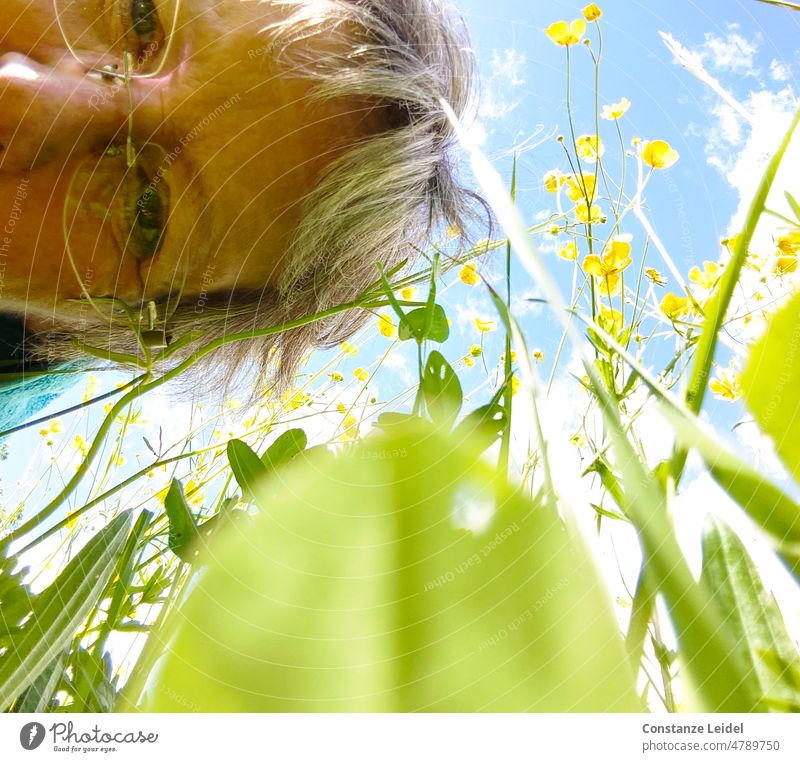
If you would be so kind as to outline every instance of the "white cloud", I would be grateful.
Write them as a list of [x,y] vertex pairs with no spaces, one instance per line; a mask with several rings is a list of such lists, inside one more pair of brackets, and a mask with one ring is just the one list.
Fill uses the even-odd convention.
[[755,57],[758,50],[758,43],[752,40],[748,40],[734,31],[730,31],[724,38],[711,34],[706,34],[704,43],[697,49],[704,65],[722,72],[729,72],[741,75],[755,75],[759,71],[755,64]]
[[777,82],[785,82],[790,78],[791,74],[790,68],[785,62],[774,59],[770,65],[770,73],[772,78]]

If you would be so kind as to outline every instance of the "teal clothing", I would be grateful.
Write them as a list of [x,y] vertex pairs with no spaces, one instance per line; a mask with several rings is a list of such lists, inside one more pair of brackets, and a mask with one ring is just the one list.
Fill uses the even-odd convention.
[[[25,362],[25,330],[23,322],[18,318],[0,314],[0,431],[4,431],[23,423],[33,417],[75,383],[81,375],[77,373],[40,373],[48,367],[43,363]],[[7,381],[2,378],[2,373],[15,374],[16,378]],[[71,366],[62,366],[62,370],[69,370]]]

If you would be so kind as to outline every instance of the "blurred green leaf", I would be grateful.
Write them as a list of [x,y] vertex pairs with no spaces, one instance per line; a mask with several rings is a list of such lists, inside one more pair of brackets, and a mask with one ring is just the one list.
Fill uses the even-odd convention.
[[305,449],[307,445],[307,437],[305,433],[302,429],[297,428],[288,430],[282,433],[270,446],[261,458],[262,462],[269,470],[273,470],[279,466],[289,461]]
[[741,380],[745,401],[762,429],[770,435],[781,458],[796,480],[800,483],[800,293],[798,293],[775,314],[762,336],[753,347]]
[[800,223],[800,204],[793,195],[789,192],[785,190],[785,197],[793,212],[799,225]]
[[422,390],[428,412],[434,423],[444,426],[448,429],[453,425],[460,411],[463,401],[463,392],[458,376],[440,352],[433,350],[429,354],[425,367],[422,382]]
[[73,675],[70,682],[73,701],[69,708],[69,712],[112,712],[117,693],[110,682],[110,662],[108,658],[99,658],[83,648],[78,647],[73,658]]
[[469,441],[472,446],[482,450],[486,449],[496,442],[507,426],[507,418],[503,406],[497,403],[490,403],[476,409],[468,414],[458,423],[453,432],[453,438],[457,441]]
[[63,653],[55,658],[25,690],[14,705],[13,712],[18,713],[35,713],[44,712],[51,707],[56,695],[64,673],[64,668],[67,654]]
[[435,304],[430,315],[427,307],[417,308],[405,314],[398,327],[398,336],[401,341],[415,339],[420,342],[427,339],[440,343],[446,341],[449,336],[449,327],[445,311],[441,305]]
[[268,474],[267,467],[253,450],[243,441],[236,439],[231,439],[227,445],[227,454],[230,466],[234,476],[245,497],[249,499],[253,498],[253,491],[258,482]]
[[182,485],[177,479],[173,478],[165,500],[165,507],[169,523],[168,545],[171,551],[185,562],[191,563],[195,556],[195,551],[190,549],[191,544],[197,537],[197,529],[195,520],[186,500]]
[[71,643],[79,627],[89,612],[95,607],[115,568],[129,529],[131,516],[128,511],[117,516],[102,530],[95,535],[67,565],[56,579],[34,602],[31,616],[20,631],[12,635],[10,644],[0,664],[0,710],[4,709],[52,663],[53,659]]
[[789,702],[800,703],[800,693],[795,690],[790,681],[775,673],[763,656],[764,651],[787,663],[797,660],[798,656],[777,604],[765,588],[752,560],[736,534],[723,522],[712,518],[703,536],[703,561],[701,578],[712,593],[712,600],[725,619],[726,627],[734,636],[736,650],[741,653],[746,664],[751,691],[761,696],[767,695]]
[[[496,474],[471,447],[424,423],[414,432],[409,425],[393,436],[374,435],[337,457],[325,452],[287,466],[275,497],[260,512],[246,538],[231,532],[220,536],[211,563],[173,619],[169,647],[143,702],[148,711],[177,711],[187,695],[201,711],[635,711],[641,709],[617,625],[600,576],[577,532],[565,525],[555,511],[529,502],[515,490],[499,486]],[[490,519],[480,532],[460,529],[456,518],[479,513]]]
[[10,641],[10,637],[13,632],[17,631],[18,627],[31,611],[35,596],[23,581],[27,575],[29,568],[24,568],[14,571],[17,561],[16,556],[6,557],[7,549],[2,549],[0,557],[0,648],[8,647]]

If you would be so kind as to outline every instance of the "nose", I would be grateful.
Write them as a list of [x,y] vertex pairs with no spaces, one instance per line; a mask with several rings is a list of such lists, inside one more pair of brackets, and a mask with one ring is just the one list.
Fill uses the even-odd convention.
[[0,54],[0,171],[24,172],[52,162],[65,162],[89,152],[102,151],[110,144],[126,137],[127,95],[123,80],[119,78],[105,78],[98,72],[91,71],[66,52],[60,58],[42,63],[18,51]]

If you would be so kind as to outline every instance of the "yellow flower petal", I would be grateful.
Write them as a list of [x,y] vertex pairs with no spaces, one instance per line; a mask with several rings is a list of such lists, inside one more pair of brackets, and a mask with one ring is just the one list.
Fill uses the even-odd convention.
[[586,134],[576,137],[576,148],[578,156],[583,159],[588,163],[595,163],[597,159],[603,156],[605,148],[599,136]]
[[359,381],[364,382],[368,380],[369,376],[368,372],[364,368],[359,367],[354,370],[354,377]]
[[576,203],[575,212],[576,221],[586,224],[591,223],[598,223],[602,221],[603,215],[599,206],[595,204],[592,205],[590,211],[585,203],[582,202],[577,204]]
[[648,279],[654,284],[660,286],[665,286],[668,280],[658,271],[654,268],[645,268],[645,274]]
[[577,259],[578,254],[576,242],[572,241],[568,243],[558,251],[558,256],[566,260],[572,261]]
[[576,19],[569,24],[565,21],[559,21],[554,23],[545,30],[545,34],[556,44],[562,46],[567,46],[579,43],[586,30],[586,24],[584,19]]
[[378,327],[381,334],[388,338],[392,338],[396,335],[397,331],[396,327],[391,316],[386,313],[379,315]]
[[468,354],[474,358],[482,356],[483,350],[481,346],[477,344],[474,344],[469,347]]
[[604,105],[601,111],[601,117],[608,120],[618,120],[625,114],[630,107],[631,103],[629,99],[624,96],[619,102],[606,105]]
[[543,180],[544,186],[548,193],[555,194],[558,190],[558,189],[564,185],[565,177],[559,170],[552,170],[545,174]]
[[588,274],[599,277],[602,277],[605,273],[601,260],[597,255],[589,255],[584,259],[583,268]]
[[474,324],[477,329],[482,332],[488,332],[493,331],[497,329],[497,325],[495,320],[491,319],[484,319],[480,317],[476,317],[474,320]]
[[630,235],[626,234],[615,237],[611,240],[604,251],[603,261],[606,272],[620,272],[631,264],[630,250],[631,252]]
[[582,10],[583,17],[588,21],[595,21],[602,16],[602,11],[595,3],[591,3]]
[[645,164],[657,169],[665,169],[670,167],[678,161],[680,155],[666,141],[660,140],[654,140],[646,143],[642,152],[642,159]]
[[408,286],[401,289],[399,293],[401,298],[405,301],[409,301],[413,300],[417,290],[417,286]]
[[680,297],[669,291],[662,300],[660,307],[661,310],[670,320],[675,321],[688,314],[689,310],[688,301],[687,297]]
[[345,341],[340,346],[341,351],[347,356],[354,356],[358,354],[359,350],[356,346],[350,343]]
[[591,173],[582,173],[581,177],[574,175],[569,175],[566,177],[567,195],[571,201],[576,202],[580,200],[594,199],[596,186],[596,175]]
[[461,269],[459,272],[459,276],[462,282],[471,286],[477,285],[480,281],[480,277],[477,271],[476,263],[472,262],[467,262]]

